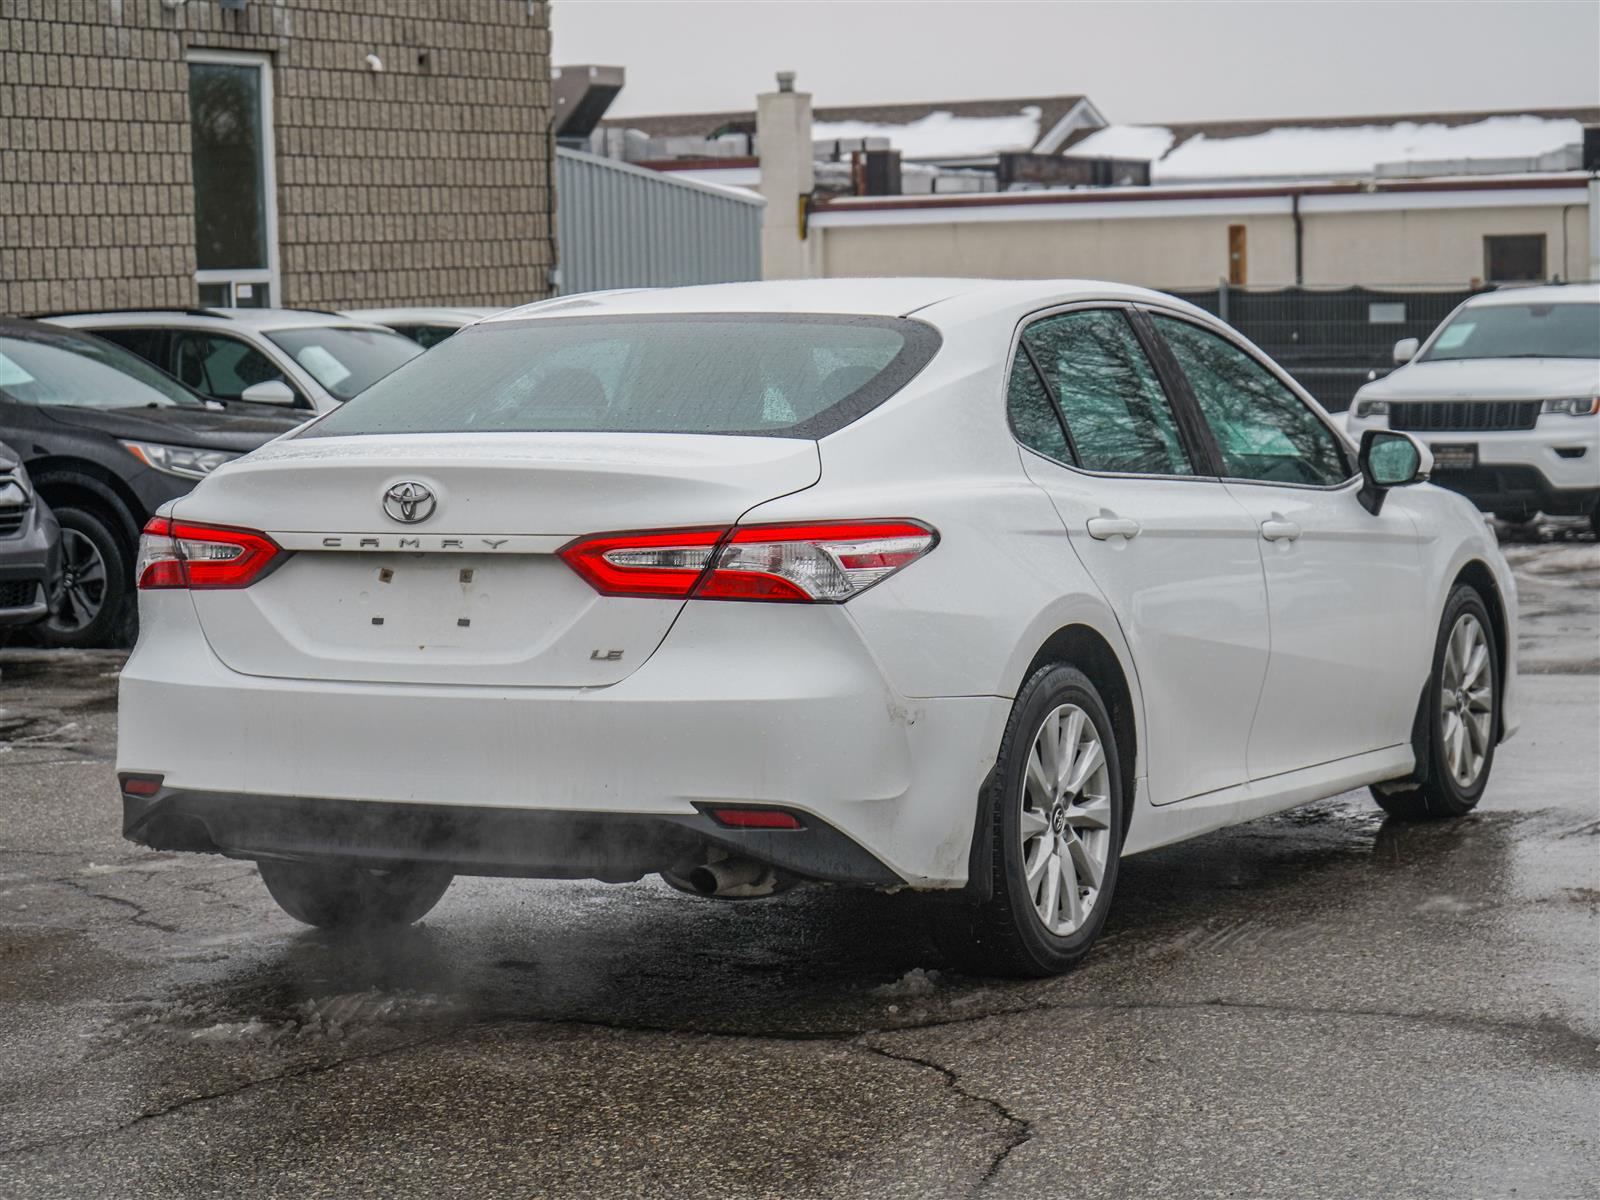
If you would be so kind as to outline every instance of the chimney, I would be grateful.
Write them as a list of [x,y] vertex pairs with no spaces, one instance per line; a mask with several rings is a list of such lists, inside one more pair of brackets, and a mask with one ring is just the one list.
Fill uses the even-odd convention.
[[760,158],[761,190],[766,200],[762,231],[762,275],[767,279],[814,277],[818,274],[818,240],[807,236],[807,206],[813,187],[811,94],[794,90],[794,72],[779,72],[776,91],[757,96],[757,145]]

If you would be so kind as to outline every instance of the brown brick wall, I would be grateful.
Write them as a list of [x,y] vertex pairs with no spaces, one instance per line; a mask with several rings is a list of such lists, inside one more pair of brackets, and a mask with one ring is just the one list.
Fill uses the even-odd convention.
[[[172,9],[159,0],[2,0],[0,14],[0,312],[196,303],[186,52],[192,49],[261,50],[272,55],[281,305],[335,308],[384,304],[511,304],[545,296],[553,260],[548,5],[520,0],[249,0],[244,12],[222,11],[214,0],[190,0]],[[368,52],[383,59],[382,74],[367,69]]]

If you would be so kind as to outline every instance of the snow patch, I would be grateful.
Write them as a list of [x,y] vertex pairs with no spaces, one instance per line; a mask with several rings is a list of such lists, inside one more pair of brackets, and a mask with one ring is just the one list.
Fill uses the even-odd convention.
[[942,158],[980,156],[1006,151],[1030,150],[1040,136],[1041,109],[1028,105],[1015,115],[996,117],[964,117],[945,111],[936,111],[914,121],[899,124],[861,121],[813,122],[812,141],[850,141],[867,138],[884,138],[906,158]]
[[887,998],[914,997],[931,995],[937,987],[940,974],[938,970],[928,970],[918,967],[908,971],[898,980],[872,989],[873,995]]
[[1158,126],[1113,125],[1093,133],[1069,149],[1070,157],[1153,158],[1152,183],[1257,178],[1338,178],[1374,176],[1379,164],[1471,160],[1533,159],[1582,141],[1582,124],[1575,120],[1518,115],[1493,117],[1467,125],[1408,122],[1342,127],[1283,126],[1259,133],[1233,137],[1193,136],[1174,148],[1172,130]]

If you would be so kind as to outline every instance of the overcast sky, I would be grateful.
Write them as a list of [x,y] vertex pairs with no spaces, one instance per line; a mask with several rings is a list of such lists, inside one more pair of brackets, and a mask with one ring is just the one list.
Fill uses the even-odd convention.
[[1595,0],[1481,0],[1228,3],[1211,1],[1076,3],[1056,0],[554,0],[554,63],[622,65],[628,84],[609,112],[613,116],[752,108],[755,93],[772,88],[775,71],[792,68],[819,105],[1083,93],[1089,95],[1112,122],[1600,105],[1600,3]]

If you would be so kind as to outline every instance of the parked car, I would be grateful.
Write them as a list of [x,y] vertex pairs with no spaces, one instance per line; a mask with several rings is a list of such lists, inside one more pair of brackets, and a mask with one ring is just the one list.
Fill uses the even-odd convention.
[[331,410],[422,351],[416,343],[381,325],[353,320],[337,314],[291,309],[253,308],[199,309],[60,314],[44,318],[54,324],[93,332],[148,360],[199,393],[223,402],[244,401],[298,409],[302,418]]
[[47,504],[36,495],[27,470],[15,449],[0,441],[0,629],[33,624],[46,618],[60,601],[62,585],[61,541],[59,524]]
[[383,325],[428,349],[463,328],[500,310],[489,308],[416,307],[348,309],[344,315],[354,320]]
[[112,645],[125,638],[133,614],[134,558],[140,528],[161,504],[184,493],[213,468],[294,427],[299,420],[287,411],[255,408],[249,417],[207,402],[137,356],[96,337],[44,323],[0,319],[0,431],[26,465],[37,494],[53,508],[60,524],[65,571],[63,600],[37,629],[36,636],[55,646]]
[[143,845],[250,857],[285,911],[316,926],[409,922],[431,909],[456,873],[631,880],[656,871],[681,889],[728,898],[767,895],[796,878],[961,896],[934,924],[953,954],[983,970],[1036,974],[1061,970],[1084,954],[1104,923],[1122,857],[1363,785],[1400,818],[1459,816],[1474,808],[1515,715],[1516,591],[1493,537],[1464,499],[1428,485],[1429,452],[1404,433],[1369,432],[1358,454],[1287,374],[1201,309],[1144,289],[1084,282],[852,279],[689,287],[512,311],[464,330],[318,422],[214,473],[148,525],[140,554],[143,634],[121,677],[119,768],[127,836]]
[[1393,352],[1400,369],[1363,387],[1356,396],[1345,427],[1354,438],[1371,428],[1411,431],[1433,447],[1435,483],[1459,492],[1505,521],[1525,521],[1539,513],[1588,517],[1600,535],[1600,283],[1509,289],[1473,296],[1454,311],[1419,348],[1416,338],[1401,340]]

